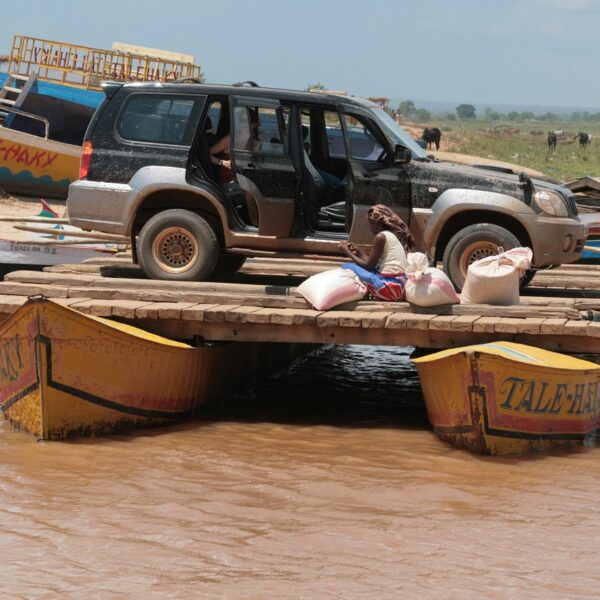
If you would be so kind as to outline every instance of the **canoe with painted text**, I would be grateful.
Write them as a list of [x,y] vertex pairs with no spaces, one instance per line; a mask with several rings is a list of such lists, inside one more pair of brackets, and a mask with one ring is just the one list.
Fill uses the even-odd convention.
[[54,198],[65,198],[68,192],[69,183],[78,178],[81,153],[81,146],[64,143],[0,126],[0,188],[15,194],[32,195],[41,195]]
[[196,347],[164,338],[131,326],[96,317],[90,317],[46,299],[40,298],[30,300],[0,324],[0,408],[12,425],[44,439],[59,439],[78,434],[96,434],[128,427],[169,423],[191,415],[203,404],[233,389],[241,382],[247,384],[289,363],[301,350],[293,345],[230,343]]
[[446,350],[415,359],[430,421],[438,436],[455,446],[483,454],[497,455],[522,453],[567,444],[582,443],[598,429],[600,401],[600,366],[591,362],[549,351],[510,342],[498,342]]

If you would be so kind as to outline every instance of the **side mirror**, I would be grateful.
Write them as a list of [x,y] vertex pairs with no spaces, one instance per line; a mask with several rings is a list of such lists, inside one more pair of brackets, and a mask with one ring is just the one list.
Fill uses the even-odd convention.
[[412,159],[412,155],[410,149],[404,146],[400,145],[396,145],[394,151],[394,164],[405,164],[409,163]]

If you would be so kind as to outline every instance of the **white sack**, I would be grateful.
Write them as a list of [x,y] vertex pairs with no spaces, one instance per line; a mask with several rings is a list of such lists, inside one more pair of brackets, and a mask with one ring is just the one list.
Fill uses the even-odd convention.
[[460,303],[460,298],[456,292],[450,280],[442,270],[430,266],[427,256],[422,253],[416,252],[408,254],[406,272],[407,280],[405,286],[406,300],[415,305],[423,307],[452,304]]
[[367,294],[367,288],[353,272],[347,269],[338,268],[319,273],[305,280],[297,289],[300,294],[318,310],[327,310],[341,304],[362,299]]
[[505,252],[502,252],[496,256],[486,257],[475,262],[469,266],[465,283],[461,295],[461,303],[470,303],[504,305],[515,305],[520,303],[519,289],[520,285],[520,279],[524,272],[531,267],[532,255],[532,250],[528,248],[516,248]]

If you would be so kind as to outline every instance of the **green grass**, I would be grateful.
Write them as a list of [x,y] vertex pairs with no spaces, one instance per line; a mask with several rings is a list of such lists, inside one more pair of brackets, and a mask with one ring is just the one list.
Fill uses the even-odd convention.
[[[467,123],[448,123],[450,130],[442,133],[442,150],[457,152],[513,163],[541,171],[554,178],[564,182],[586,176],[600,176],[600,123],[562,123],[554,124],[534,122],[526,123],[502,123],[518,131],[511,132],[494,130],[495,123],[475,121]],[[555,152],[550,152],[547,145],[547,131],[562,129],[572,137],[579,131],[585,131],[592,135],[591,143],[585,148],[580,148],[578,141],[559,140]]]

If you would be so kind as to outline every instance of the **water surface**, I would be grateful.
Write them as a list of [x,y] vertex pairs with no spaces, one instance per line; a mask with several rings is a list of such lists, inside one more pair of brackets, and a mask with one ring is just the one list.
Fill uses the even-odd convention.
[[592,447],[514,458],[485,458],[456,450],[437,439],[428,426],[415,371],[408,360],[410,348],[333,347],[304,361],[291,371],[206,410],[202,421],[110,437],[43,443],[0,422],[0,535],[3,563],[0,597],[12,598],[95,597],[252,598],[593,598],[600,596],[600,507],[600,449]]

